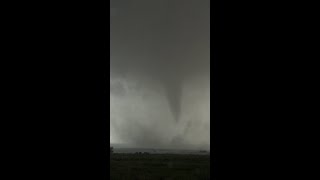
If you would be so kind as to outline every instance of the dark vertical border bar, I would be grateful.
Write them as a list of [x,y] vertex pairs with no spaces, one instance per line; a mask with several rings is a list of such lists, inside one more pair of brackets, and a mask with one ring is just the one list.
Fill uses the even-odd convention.
[[222,164],[221,159],[221,151],[222,141],[221,123],[222,119],[221,116],[221,112],[223,103],[222,95],[223,79],[223,75],[222,64],[224,51],[224,40],[223,42],[224,34],[224,2],[219,0],[210,2],[210,33],[210,41],[211,55],[210,53],[211,61],[211,102],[210,100],[211,108],[211,126],[210,130],[211,148],[211,179],[220,179],[221,175],[220,169]]

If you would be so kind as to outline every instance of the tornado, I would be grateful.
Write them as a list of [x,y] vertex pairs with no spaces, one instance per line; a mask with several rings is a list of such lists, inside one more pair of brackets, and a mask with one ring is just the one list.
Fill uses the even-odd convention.
[[165,94],[167,98],[168,103],[173,117],[176,122],[180,119],[179,118],[181,110],[181,106],[182,86],[180,81],[174,80],[169,80],[171,81],[163,82],[163,83]]

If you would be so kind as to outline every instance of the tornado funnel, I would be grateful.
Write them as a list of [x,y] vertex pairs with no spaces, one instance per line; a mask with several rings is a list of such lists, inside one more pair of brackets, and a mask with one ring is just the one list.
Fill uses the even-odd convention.
[[177,81],[169,81],[164,84],[164,87],[166,95],[170,109],[172,115],[176,122],[179,120],[181,109],[181,97],[182,91],[181,82]]

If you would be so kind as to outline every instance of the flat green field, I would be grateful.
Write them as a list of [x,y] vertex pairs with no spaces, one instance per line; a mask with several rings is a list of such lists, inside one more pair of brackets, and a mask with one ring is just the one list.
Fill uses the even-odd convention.
[[180,155],[158,154],[115,154],[117,153],[111,155],[110,168],[111,180],[210,180],[210,155]]

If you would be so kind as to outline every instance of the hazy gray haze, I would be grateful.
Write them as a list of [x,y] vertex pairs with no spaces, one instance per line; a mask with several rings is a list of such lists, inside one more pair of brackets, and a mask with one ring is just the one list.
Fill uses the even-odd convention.
[[110,105],[111,119],[110,126],[111,130],[110,139],[112,143],[127,143],[135,146],[162,147],[191,147],[208,148],[210,144],[210,44],[210,0],[111,0],[110,48],[111,52],[110,63]]

